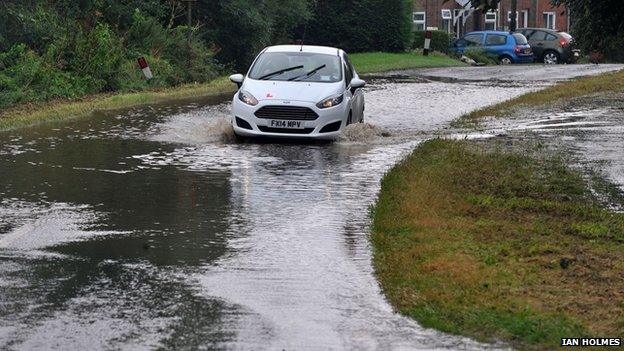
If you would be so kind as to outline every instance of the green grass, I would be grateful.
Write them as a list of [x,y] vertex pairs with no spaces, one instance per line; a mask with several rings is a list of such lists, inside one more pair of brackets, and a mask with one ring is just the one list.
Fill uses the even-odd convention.
[[236,90],[236,86],[224,77],[204,84],[189,84],[177,87],[157,90],[106,95],[97,95],[75,101],[64,100],[42,103],[22,105],[0,112],[0,131],[39,124],[46,122],[57,121],[88,116],[95,110],[111,110],[155,103],[172,100],[176,100],[231,93]]
[[392,169],[382,180],[382,188],[373,213],[372,241],[376,274],[387,297],[400,313],[414,318],[425,326],[486,341],[505,340],[520,349],[556,349],[562,337],[603,336],[621,337],[624,333],[624,281],[622,274],[624,267],[624,215],[610,212],[600,206],[588,189],[581,175],[568,169],[561,159],[539,159],[500,150],[492,141],[473,142],[465,141],[433,140],[420,145],[411,155]]
[[396,70],[423,68],[450,67],[455,66],[461,66],[465,64],[455,59],[436,53],[432,53],[428,56],[423,56],[421,52],[415,51],[407,53],[386,53],[382,52],[366,53],[357,53],[349,55],[353,65],[359,74],[363,74]]
[[540,106],[559,101],[592,94],[601,93],[624,93],[624,70],[616,72],[608,73],[595,76],[583,77],[569,81],[563,82],[543,90],[526,94],[511,100],[506,101],[483,109],[472,112],[463,116],[453,124],[458,126],[469,125],[473,125],[488,117],[501,117],[508,116],[512,108],[518,106]]
[[[52,121],[59,121],[74,118],[86,117],[96,110],[108,110],[124,108],[173,100],[193,98],[234,92],[236,88],[226,77],[223,77],[204,84],[192,84],[158,90],[129,93],[120,93],[104,95],[97,95],[77,100],[61,100],[43,103],[20,105],[0,112],[0,131],[29,126]],[[368,73],[402,69],[432,67],[444,67],[462,65],[459,61],[435,54],[425,57],[420,54],[414,52],[401,54],[385,53],[363,53],[350,55],[359,73]]]

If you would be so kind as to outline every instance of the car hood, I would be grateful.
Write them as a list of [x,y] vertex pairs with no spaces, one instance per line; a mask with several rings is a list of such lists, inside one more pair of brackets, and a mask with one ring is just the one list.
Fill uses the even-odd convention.
[[328,97],[339,93],[344,90],[344,82],[328,83],[306,82],[269,81],[254,80],[247,78],[241,88],[252,94],[258,101],[271,100],[283,100],[309,102],[316,103]]

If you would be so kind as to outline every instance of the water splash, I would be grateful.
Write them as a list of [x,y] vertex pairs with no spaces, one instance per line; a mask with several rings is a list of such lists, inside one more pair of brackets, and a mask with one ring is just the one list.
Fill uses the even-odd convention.
[[349,125],[344,128],[339,140],[343,142],[366,142],[372,139],[376,139],[384,137],[388,137],[392,134],[386,130],[380,127],[367,123],[356,123]]

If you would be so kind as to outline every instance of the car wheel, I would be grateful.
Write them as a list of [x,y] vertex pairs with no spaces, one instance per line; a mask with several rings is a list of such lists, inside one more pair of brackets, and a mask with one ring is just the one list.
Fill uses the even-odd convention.
[[508,65],[513,63],[513,59],[509,56],[505,55],[499,58],[499,63],[502,65]]
[[559,54],[553,51],[547,51],[543,56],[543,63],[546,64],[550,65],[551,64],[555,64],[559,63]]

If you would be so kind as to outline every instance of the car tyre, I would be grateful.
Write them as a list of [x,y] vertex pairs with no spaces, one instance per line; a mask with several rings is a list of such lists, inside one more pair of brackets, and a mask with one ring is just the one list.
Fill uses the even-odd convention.
[[554,51],[550,50],[545,52],[542,58],[543,63],[548,65],[555,64],[559,63],[560,61],[559,54]]
[[499,58],[499,64],[502,65],[509,65],[513,63],[513,59],[509,56],[508,55],[504,55]]

